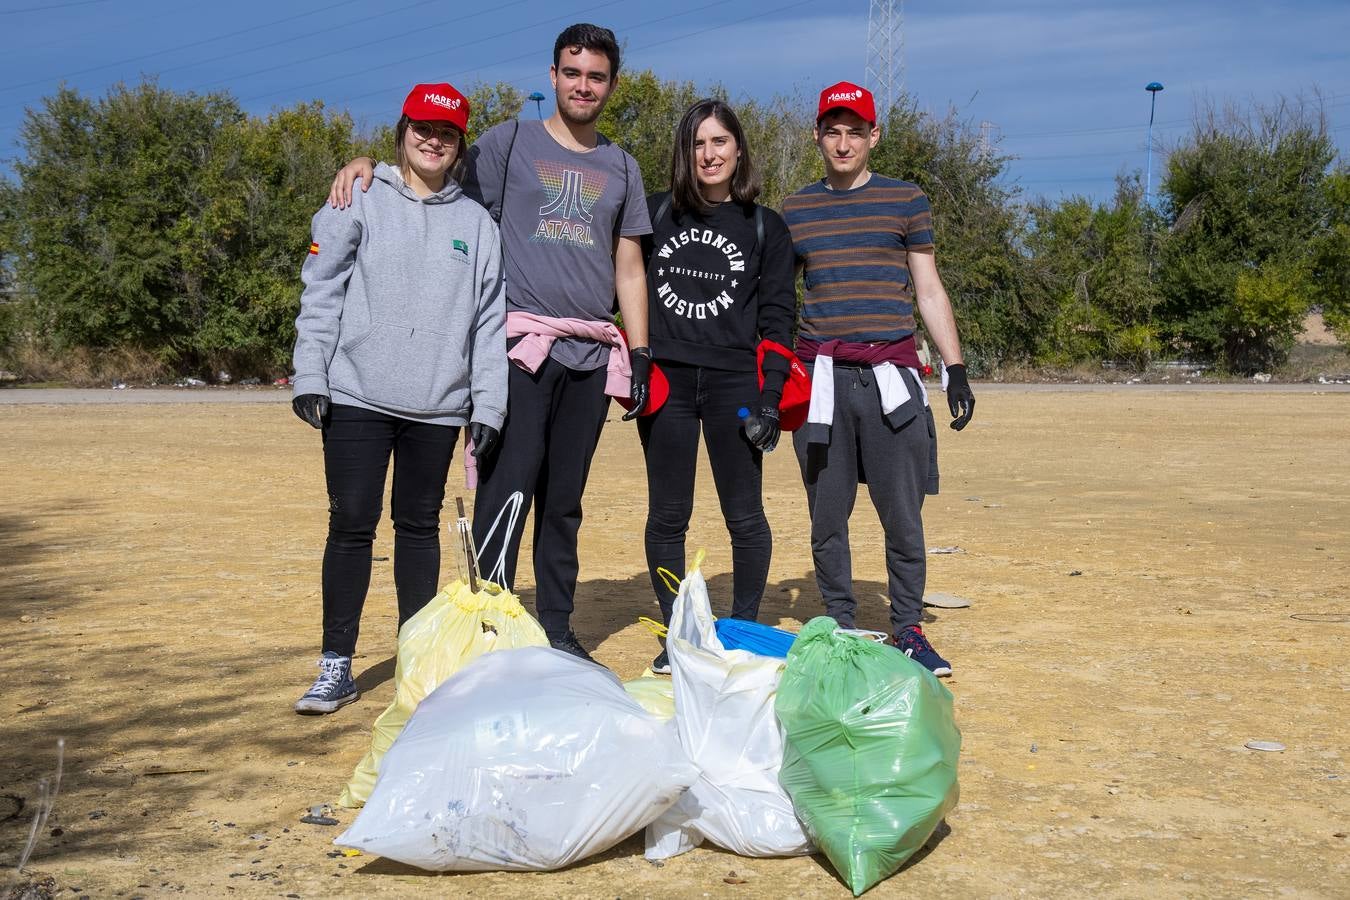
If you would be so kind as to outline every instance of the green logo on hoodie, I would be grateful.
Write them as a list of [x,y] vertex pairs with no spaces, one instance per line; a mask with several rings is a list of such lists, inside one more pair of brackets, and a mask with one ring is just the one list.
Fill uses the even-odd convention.
[[462,253],[467,258],[469,254],[469,246],[465,241],[459,240],[453,240],[452,244],[453,250]]

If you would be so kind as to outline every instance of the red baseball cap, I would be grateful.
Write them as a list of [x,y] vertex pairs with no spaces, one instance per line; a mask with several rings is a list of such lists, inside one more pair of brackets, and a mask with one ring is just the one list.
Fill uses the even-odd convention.
[[442,121],[451,123],[462,133],[467,133],[467,125],[470,113],[469,99],[447,82],[415,85],[403,104],[402,113],[417,121]]
[[875,126],[877,117],[872,93],[864,88],[846,81],[842,81],[823,90],[820,95],[817,116],[817,124],[829,111],[840,108],[847,109],[857,114],[871,125]]

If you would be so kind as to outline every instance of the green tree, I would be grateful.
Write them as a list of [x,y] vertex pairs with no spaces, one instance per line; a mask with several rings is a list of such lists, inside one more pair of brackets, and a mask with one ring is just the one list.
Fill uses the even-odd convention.
[[1055,310],[1042,294],[1034,289],[1026,259],[1019,249],[1025,227],[1016,202],[1016,189],[1000,181],[1011,158],[984,144],[980,134],[950,111],[942,118],[918,111],[910,100],[894,106],[883,124],[881,141],[872,153],[871,170],[918,184],[932,203],[937,252],[944,282],[953,303],[967,360],[974,372],[987,372],[1005,363],[1031,359],[1042,341]]
[[470,104],[469,138],[472,140],[493,126],[521,115],[525,98],[521,91],[508,83],[500,82],[491,84],[479,82],[467,94]]
[[36,326],[58,346],[106,347],[124,345],[150,350],[171,363],[187,350],[207,304],[199,275],[207,248],[192,240],[196,219],[206,200],[197,176],[221,130],[244,117],[233,100],[221,95],[178,95],[146,82],[134,88],[118,86],[97,103],[64,88],[46,101],[42,111],[30,111],[20,133],[26,156],[15,164],[21,180],[17,209],[22,222],[18,243],[17,276],[35,300]]
[[810,183],[823,177],[824,167],[818,151],[811,139],[813,107],[799,97],[777,97],[765,102],[747,99],[736,105],[736,109],[764,183],[760,203],[780,210],[784,198]]
[[645,190],[650,193],[668,189],[674,131],[685,109],[702,96],[691,82],[662,81],[650,70],[623,73],[598,122],[600,131],[631,154],[638,163]]
[[1325,228],[1315,242],[1312,253],[1312,274],[1317,298],[1322,307],[1326,323],[1343,344],[1350,345],[1350,167],[1343,165],[1327,177],[1324,183],[1327,205],[1328,220]]
[[1307,311],[1318,298],[1311,252],[1328,221],[1326,179],[1335,150],[1321,113],[1301,104],[1284,103],[1245,114],[1230,111],[1221,116],[1210,110],[1196,122],[1192,135],[1170,154],[1161,191],[1173,224],[1162,253],[1160,313],[1181,349],[1203,358],[1214,359],[1231,371],[1247,374],[1276,366],[1285,359]]
[[15,255],[17,240],[17,206],[18,194],[14,183],[0,175],[0,363],[5,363],[9,358],[19,325],[17,283],[14,274]]
[[1025,241],[1041,286],[1056,310],[1048,341],[1036,355],[1044,362],[1063,364],[1113,359],[1143,368],[1160,350],[1159,331],[1153,314],[1160,297],[1150,270],[1155,217],[1142,202],[1142,188],[1137,175],[1118,179],[1116,193],[1111,204],[1095,204],[1085,197],[1071,197],[1054,204],[1042,199],[1030,205],[1031,228]]
[[193,223],[191,241],[205,249],[190,272],[208,301],[194,323],[189,348],[210,371],[254,372],[281,369],[289,357],[300,290],[298,274],[308,248],[310,219],[324,202],[331,175],[352,153],[352,122],[346,114],[329,114],[318,102],[276,111],[265,119],[243,118],[222,129],[196,176],[206,201]]

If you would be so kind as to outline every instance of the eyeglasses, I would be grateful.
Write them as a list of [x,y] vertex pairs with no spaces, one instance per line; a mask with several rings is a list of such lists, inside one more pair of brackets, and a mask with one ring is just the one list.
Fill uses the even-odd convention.
[[429,141],[434,137],[444,144],[457,143],[461,134],[455,127],[448,125],[442,126],[427,122],[419,121],[413,121],[409,123],[409,127],[416,139],[420,141]]

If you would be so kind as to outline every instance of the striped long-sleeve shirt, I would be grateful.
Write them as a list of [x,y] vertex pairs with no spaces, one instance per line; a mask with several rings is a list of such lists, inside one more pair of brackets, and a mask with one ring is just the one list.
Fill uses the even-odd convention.
[[865,185],[848,191],[833,190],[822,181],[809,185],[784,200],[783,216],[789,227],[796,256],[803,263],[806,291],[801,316],[800,334],[814,341],[893,342],[914,334],[914,295],[906,256],[910,250],[932,250],[933,244],[930,203],[918,185],[873,174]]

